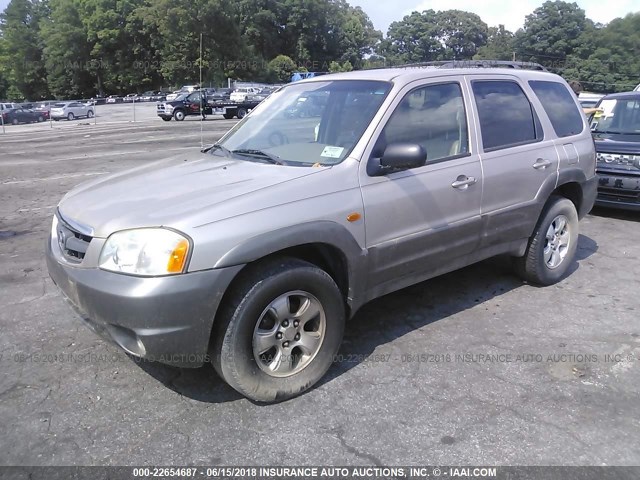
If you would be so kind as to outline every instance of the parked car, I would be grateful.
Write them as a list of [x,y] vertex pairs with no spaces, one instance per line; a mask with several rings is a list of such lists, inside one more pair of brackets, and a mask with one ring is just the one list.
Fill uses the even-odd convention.
[[75,101],[73,102],[62,102],[53,104],[50,111],[51,118],[56,121],[62,119],[73,120],[76,118],[84,117],[91,118],[94,116],[94,110],[92,106],[81,102]]
[[123,101],[122,97],[120,97],[116,95],[111,95],[107,97],[106,102],[108,104],[122,103]]
[[29,123],[42,122],[46,119],[44,113],[37,112],[31,109],[17,108],[11,109],[6,109],[2,111],[2,119],[4,124],[11,124],[16,125],[20,123]]
[[34,111],[40,113],[42,116],[44,120],[49,120],[50,116],[50,103],[38,103],[34,105]]
[[151,101],[162,101],[166,99],[167,92],[158,91],[151,97]]
[[600,111],[595,112],[591,118],[591,127],[596,147],[597,156],[598,194],[596,204],[601,206],[612,207],[630,210],[640,210],[640,92],[619,93],[608,95],[601,99],[597,106]]
[[[51,277],[93,328],[135,356],[183,367],[197,367],[208,361],[231,387],[257,402],[281,401],[307,391],[331,368],[341,343],[345,321],[372,299],[502,253],[513,257],[517,272],[529,282],[545,286],[556,283],[572,271],[578,242],[579,221],[592,207],[596,195],[595,152],[587,121],[566,81],[551,73],[518,69],[409,69],[354,71],[292,83],[274,93],[209,149],[93,180],[71,190],[57,206],[45,255]],[[322,92],[327,100],[319,116],[292,119],[285,112],[301,98]]]
[[595,107],[601,98],[605,97],[603,94],[599,94],[587,92],[584,91],[579,93],[578,99],[583,109],[587,109]]
[[208,97],[210,100],[219,101],[230,101],[230,97],[233,90],[234,89],[226,88],[217,88],[214,93],[209,94],[208,92]]
[[231,93],[230,98],[230,102],[244,102],[247,100],[247,96],[251,95],[256,94],[261,90],[253,87],[242,87],[236,89]]
[[132,93],[128,94],[123,97],[123,102],[127,103],[131,103],[135,101],[139,101],[138,95],[135,93]]
[[186,85],[181,87],[181,89],[177,90],[170,94],[166,95],[166,100],[169,101],[175,100],[179,95],[192,93],[200,88],[198,85]]
[[17,107],[18,106],[14,103],[4,102],[5,103],[0,103],[0,111],[6,110],[9,109],[13,109]]

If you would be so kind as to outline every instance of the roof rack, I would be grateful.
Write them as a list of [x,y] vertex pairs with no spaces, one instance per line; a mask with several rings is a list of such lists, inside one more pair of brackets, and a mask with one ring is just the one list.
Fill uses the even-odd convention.
[[396,66],[394,68],[420,68],[425,67],[451,69],[452,68],[501,68],[522,69],[544,71],[548,71],[545,67],[537,63],[531,62],[514,61],[488,60],[457,60],[435,61],[407,64]]

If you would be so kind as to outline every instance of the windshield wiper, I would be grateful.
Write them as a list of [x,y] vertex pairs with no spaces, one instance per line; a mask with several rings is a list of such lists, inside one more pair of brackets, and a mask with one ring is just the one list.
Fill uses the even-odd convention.
[[211,145],[206,147],[201,150],[202,154],[213,150],[220,150],[228,156],[231,156],[232,152],[221,144],[216,143],[216,144]]
[[270,163],[278,165],[285,165],[280,159],[281,158],[271,154],[258,149],[237,149],[230,152],[234,154],[253,156],[258,157],[267,161]]

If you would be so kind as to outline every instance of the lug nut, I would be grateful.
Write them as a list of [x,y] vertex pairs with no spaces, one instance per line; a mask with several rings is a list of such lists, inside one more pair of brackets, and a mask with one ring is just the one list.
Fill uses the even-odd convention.
[[279,341],[280,338],[281,340],[283,336],[281,332],[278,332],[276,335],[276,337]]
[[289,324],[288,320],[284,320],[282,323],[282,326],[286,328],[286,326],[287,328]]
[[294,337],[296,341],[300,339],[300,335],[298,332],[298,335],[297,333],[295,337]]
[[283,347],[287,348],[289,346],[289,342],[287,341],[286,341],[283,343]]
[[295,320],[297,321],[294,321],[294,327],[298,327],[299,325],[299,321]]

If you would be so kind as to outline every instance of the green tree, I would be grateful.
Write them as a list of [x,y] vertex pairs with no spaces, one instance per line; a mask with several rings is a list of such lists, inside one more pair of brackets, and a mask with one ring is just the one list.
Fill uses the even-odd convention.
[[500,25],[497,27],[489,27],[487,44],[479,48],[477,53],[473,59],[511,60],[512,61],[514,49],[514,34],[508,30],[506,30],[504,25]]
[[488,27],[477,14],[456,10],[441,11],[427,10],[421,13],[414,12],[397,22],[391,23],[386,39],[380,43],[379,52],[394,63],[412,63],[454,59],[470,59],[487,43]]
[[51,10],[49,18],[43,21],[41,30],[44,46],[44,56],[49,89],[55,98],[92,97],[96,89],[95,79],[89,71],[91,46],[87,40],[86,30],[82,22],[76,0],[51,0],[50,6]]
[[268,68],[272,72],[274,76],[277,81],[285,83],[290,81],[293,72],[297,71],[297,66],[295,62],[289,57],[285,55],[279,55],[269,62]]
[[48,15],[47,3],[37,0],[12,0],[0,17],[0,26],[6,49],[6,64],[3,68],[6,72],[8,84],[7,94],[14,99],[24,99],[35,100],[46,98],[49,94],[47,86],[46,71],[43,59],[40,31],[40,21]]
[[587,27],[587,21],[584,10],[575,3],[570,3],[559,0],[554,1],[547,1],[532,13],[526,17],[523,29],[517,31],[515,41],[516,49],[519,57],[528,60],[551,63],[563,60],[575,50],[580,44],[580,37]]
[[340,63],[336,61],[332,61],[329,66],[329,72],[332,73],[348,72],[353,70],[353,67],[351,63],[347,61],[342,63]]

